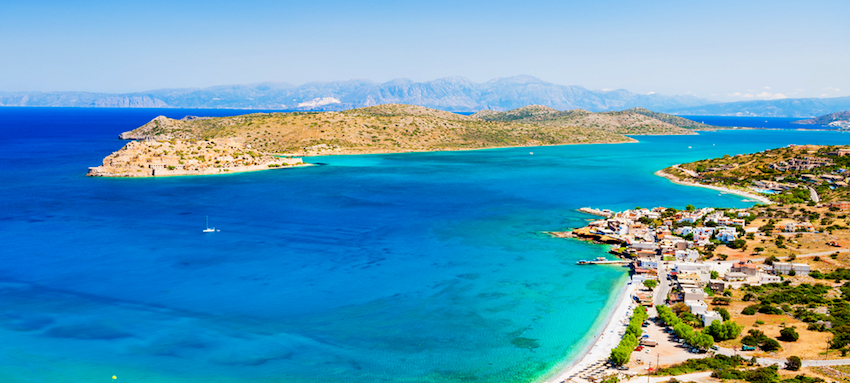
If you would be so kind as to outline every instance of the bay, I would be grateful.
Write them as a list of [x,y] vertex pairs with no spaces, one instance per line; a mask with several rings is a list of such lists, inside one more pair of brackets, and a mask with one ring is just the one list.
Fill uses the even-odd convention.
[[[579,227],[592,217],[574,211],[583,206],[618,209],[640,206],[750,206],[742,197],[672,184],[652,173],[672,164],[727,154],[745,153],[791,144],[848,144],[850,137],[839,132],[805,131],[720,131],[691,136],[637,137],[641,143],[307,158],[317,166],[221,176],[150,179],[85,178],[85,170],[124,144],[116,136],[162,114],[172,117],[240,114],[245,111],[35,108],[0,108],[0,308],[0,380],[6,382],[111,380],[157,382],[361,382],[534,382],[586,348],[628,275],[622,267],[577,267],[574,262],[604,254],[605,247],[577,241],[551,238],[543,232]],[[222,232],[202,234],[205,216]]]

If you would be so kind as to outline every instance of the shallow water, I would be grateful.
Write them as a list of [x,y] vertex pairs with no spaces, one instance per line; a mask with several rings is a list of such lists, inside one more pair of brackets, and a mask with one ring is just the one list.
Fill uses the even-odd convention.
[[[592,217],[574,211],[583,206],[618,209],[640,206],[749,206],[742,197],[674,184],[652,173],[671,164],[726,154],[750,152],[795,143],[850,143],[850,136],[835,132],[765,131],[710,132],[695,136],[641,137],[637,144],[567,146],[385,155],[318,157],[307,159],[320,166],[219,176],[154,179],[85,178],[85,170],[124,144],[115,137],[163,113],[171,116],[240,113],[220,111],[0,108],[0,244],[0,380],[6,382],[111,380],[157,382],[342,382],[532,381],[582,350],[627,274],[622,267],[577,267],[574,261],[600,256],[605,247],[549,237],[541,232],[579,227]],[[205,215],[222,232],[201,234]]]

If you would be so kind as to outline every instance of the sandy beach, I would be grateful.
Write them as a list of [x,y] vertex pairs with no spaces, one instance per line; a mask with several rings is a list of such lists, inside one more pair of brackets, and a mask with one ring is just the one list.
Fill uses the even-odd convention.
[[547,383],[557,383],[568,381],[571,377],[580,372],[588,366],[601,361],[607,361],[611,350],[618,345],[622,337],[620,333],[625,331],[626,324],[631,316],[633,310],[636,305],[632,298],[636,285],[632,284],[627,281],[620,295],[616,304],[606,320],[606,323],[602,331],[596,335],[594,341],[588,345],[580,359],[554,374],[544,381]]
[[738,190],[717,186],[700,184],[691,182],[683,181],[674,175],[659,170],[654,174],[666,178],[675,183],[687,186],[692,186],[706,188],[726,193],[733,194],[745,197],[749,199],[755,200],[763,204],[773,204],[774,202],[763,196]]

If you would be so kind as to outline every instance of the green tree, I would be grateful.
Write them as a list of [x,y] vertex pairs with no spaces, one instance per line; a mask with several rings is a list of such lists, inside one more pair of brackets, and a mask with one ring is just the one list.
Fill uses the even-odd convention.
[[701,333],[695,333],[689,341],[690,344],[702,350],[705,350],[711,347],[714,343],[714,339],[710,335]]
[[794,342],[798,340],[799,339],[799,335],[795,330],[793,327],[786,327],[780,331],[780,338],[778,339],[789,342]]
[[659,283],[655,280],[648,279],[643,282],[644,286],[648,287],[647,288],[651,289],[655,288],[658,284]]
[[801,358],[797,356],[789,356],[786,361],[785,368],[788,370],[794,371],[798,371],[801,368],[802,364]]
[[731,316],[729,312],[724,308],[718,308],[714,310],[716,311],[720,314],[724,321],[727,321],[731,319]]
[[761,350],[768,351],[768,352],[773,351],[780,350],[781,346],[778,341],[775,340],[770,338],[766,338],[760,345]]
[[695,211],[696,207],[690,204],[688,205],[687,205],[685,209],[690,212],[691,212]]
[[713,279],[718,279],[719,277],[719,273],[716,271],[712,270],[711,272],[710,270],[710,278]]

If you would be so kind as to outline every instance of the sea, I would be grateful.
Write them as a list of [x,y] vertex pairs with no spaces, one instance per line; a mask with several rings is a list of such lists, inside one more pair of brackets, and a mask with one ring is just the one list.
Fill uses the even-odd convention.
[[[607,246],[548,236],[547,232],[579,228],[595,218],[577,211],[581,207],[611,208],[708,206],[745,207],[755,203],[740,196],[675,184],[652,173],[673,164],[729,154],[747,153],[793,144],[850,144],[850,135],[841,132],[792,129],[715,131],[691,136],[638,136],[639,143],[534,147],[448,152],[311,157],[304,159],[315,166],[238,174],[144,179],[86,178],[86,170],[125,144],[117,136],[162,114],[169,117],[233,115],[257,111],[153,109],[4,108],[0,110],[0,382],[536,382],[571,362],[590,345],[627,280],[628,270],[618,266],[577,266],[576,261],[606,255]],[[711,123],[741,126],[740,119],[712,118]],[[207,217],[218,232],[203,234]]]

